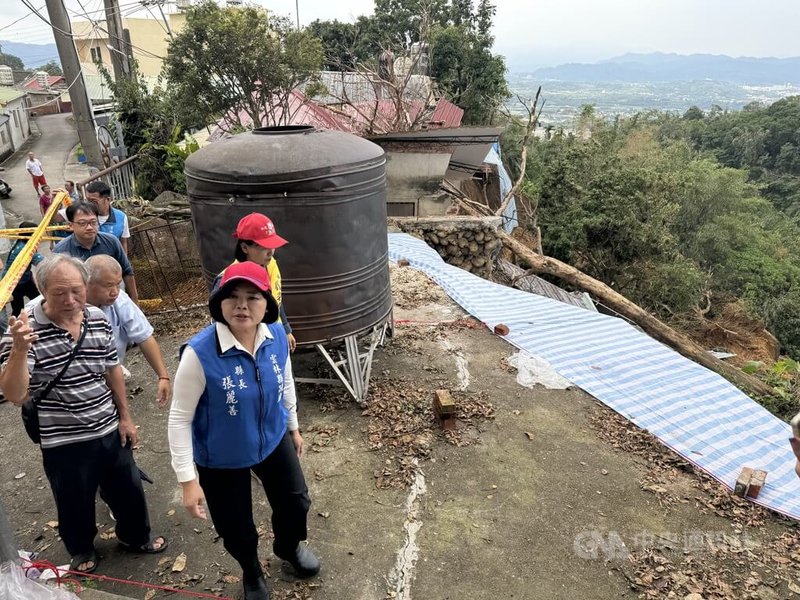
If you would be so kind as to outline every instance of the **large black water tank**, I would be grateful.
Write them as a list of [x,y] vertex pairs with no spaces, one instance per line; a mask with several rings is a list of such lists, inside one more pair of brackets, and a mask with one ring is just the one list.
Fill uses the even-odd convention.
[[287,315],[300,345],[336,340],[366,331],[387,319],[392,307],[387,257],[385,158],[382,148],[354,135],[297,126],[255,129],[208,145],[187,158],[185,169],[190,205],[204,273],[209,281],[232,261],[236,240],[231,236],[240,218],[254,211],[271,217],[279,234],[290,242],[276,252],[283,279],[283,296]]

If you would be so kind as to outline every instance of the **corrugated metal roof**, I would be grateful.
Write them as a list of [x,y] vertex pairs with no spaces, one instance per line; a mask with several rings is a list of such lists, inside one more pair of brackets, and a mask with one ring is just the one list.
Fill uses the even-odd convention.
[[542,296],[567,304],[598,312],[589,295],[583,292],[570,293],[555,285],[533,274],[522,277],[525,273],[523,269],[503,259],[497,259],[497,271],[505,277],[509,283],[518,278],[514,285],[519,289]]
[[12,87],[4,86],[0,86],[0,105],[5,105],[12,101],[25,96],[25,92]]
[[442,97],[438,102],[428,122],[428,127],[454,128],[460,126],[464,115],[464,110]]

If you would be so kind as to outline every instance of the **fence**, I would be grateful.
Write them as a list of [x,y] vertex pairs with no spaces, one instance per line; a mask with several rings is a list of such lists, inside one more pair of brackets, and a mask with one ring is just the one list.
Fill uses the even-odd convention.
[[134,155],[117,163],[114,163],[109,167],[93,174],[89,177],[77,183],[77,185],[82,197],[85,197],[85,186],[95,180],[102,180],[111,187],[113,198],[129,198],[133,195],[135,175],[133,164],[139,156]]
[[201,263],[191,219],[167,222],[161,219],[153,219],[135,227],[129,240],[129,258],[133,265],[141,307],[147,314],[180,311],[207,304],[209,288],[202,274]]

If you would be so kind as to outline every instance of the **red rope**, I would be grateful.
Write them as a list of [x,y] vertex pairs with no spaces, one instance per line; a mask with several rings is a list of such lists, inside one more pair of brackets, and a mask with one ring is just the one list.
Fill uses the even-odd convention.
[[82,586],[80,581],[72,577],[65,577],[62,575],[72,575],[83,578],[89,578],[116,583],[131,585],[139,587],[199,598],[213,598],[219,600],[233,600],[233,598],[200,592],[197,592],[131,580],[115,578],[108,576],[84,573],[79,571],[66,570],[62,570],[49,561],[31,561],[27,559],[22,560],[30,566],[24,567],[25,573],[32,569],[36,569],[41,572],[50,571],[54,572],[56,576],[56,584],[60,587],[65,583],[69,583],[76,587],[76,593],[82,592]]

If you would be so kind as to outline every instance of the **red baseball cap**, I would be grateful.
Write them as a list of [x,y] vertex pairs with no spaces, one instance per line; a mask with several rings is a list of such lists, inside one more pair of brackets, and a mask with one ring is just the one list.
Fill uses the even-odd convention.
[[270,291],[271,287],[268,273],[265,267],[251,261],[246,261],[235,263],[226,268],[219,285],[220,288],[233,281],[246,281],[252,284],[263,292]]
[[277,234],[273,222],[266,216],[260,213],[251,213],[240,220],[233,236],[239,239],[252,241],[262,247],[269,249],[276,249],[288,243],[289,242]]
[[209,306],[212,318],[216,321],[222,321],[221,302],[230,295],[231,291],[238,282],[248,282],[264,293],[267,300],[267,310],[265,314],[264,323],[274,323],[279,318],[279,307],[271,292],[271,287],[268,273],[265,267],[251,261],[244,262],[235,263],[225,269],[217,291],[210,297]]

